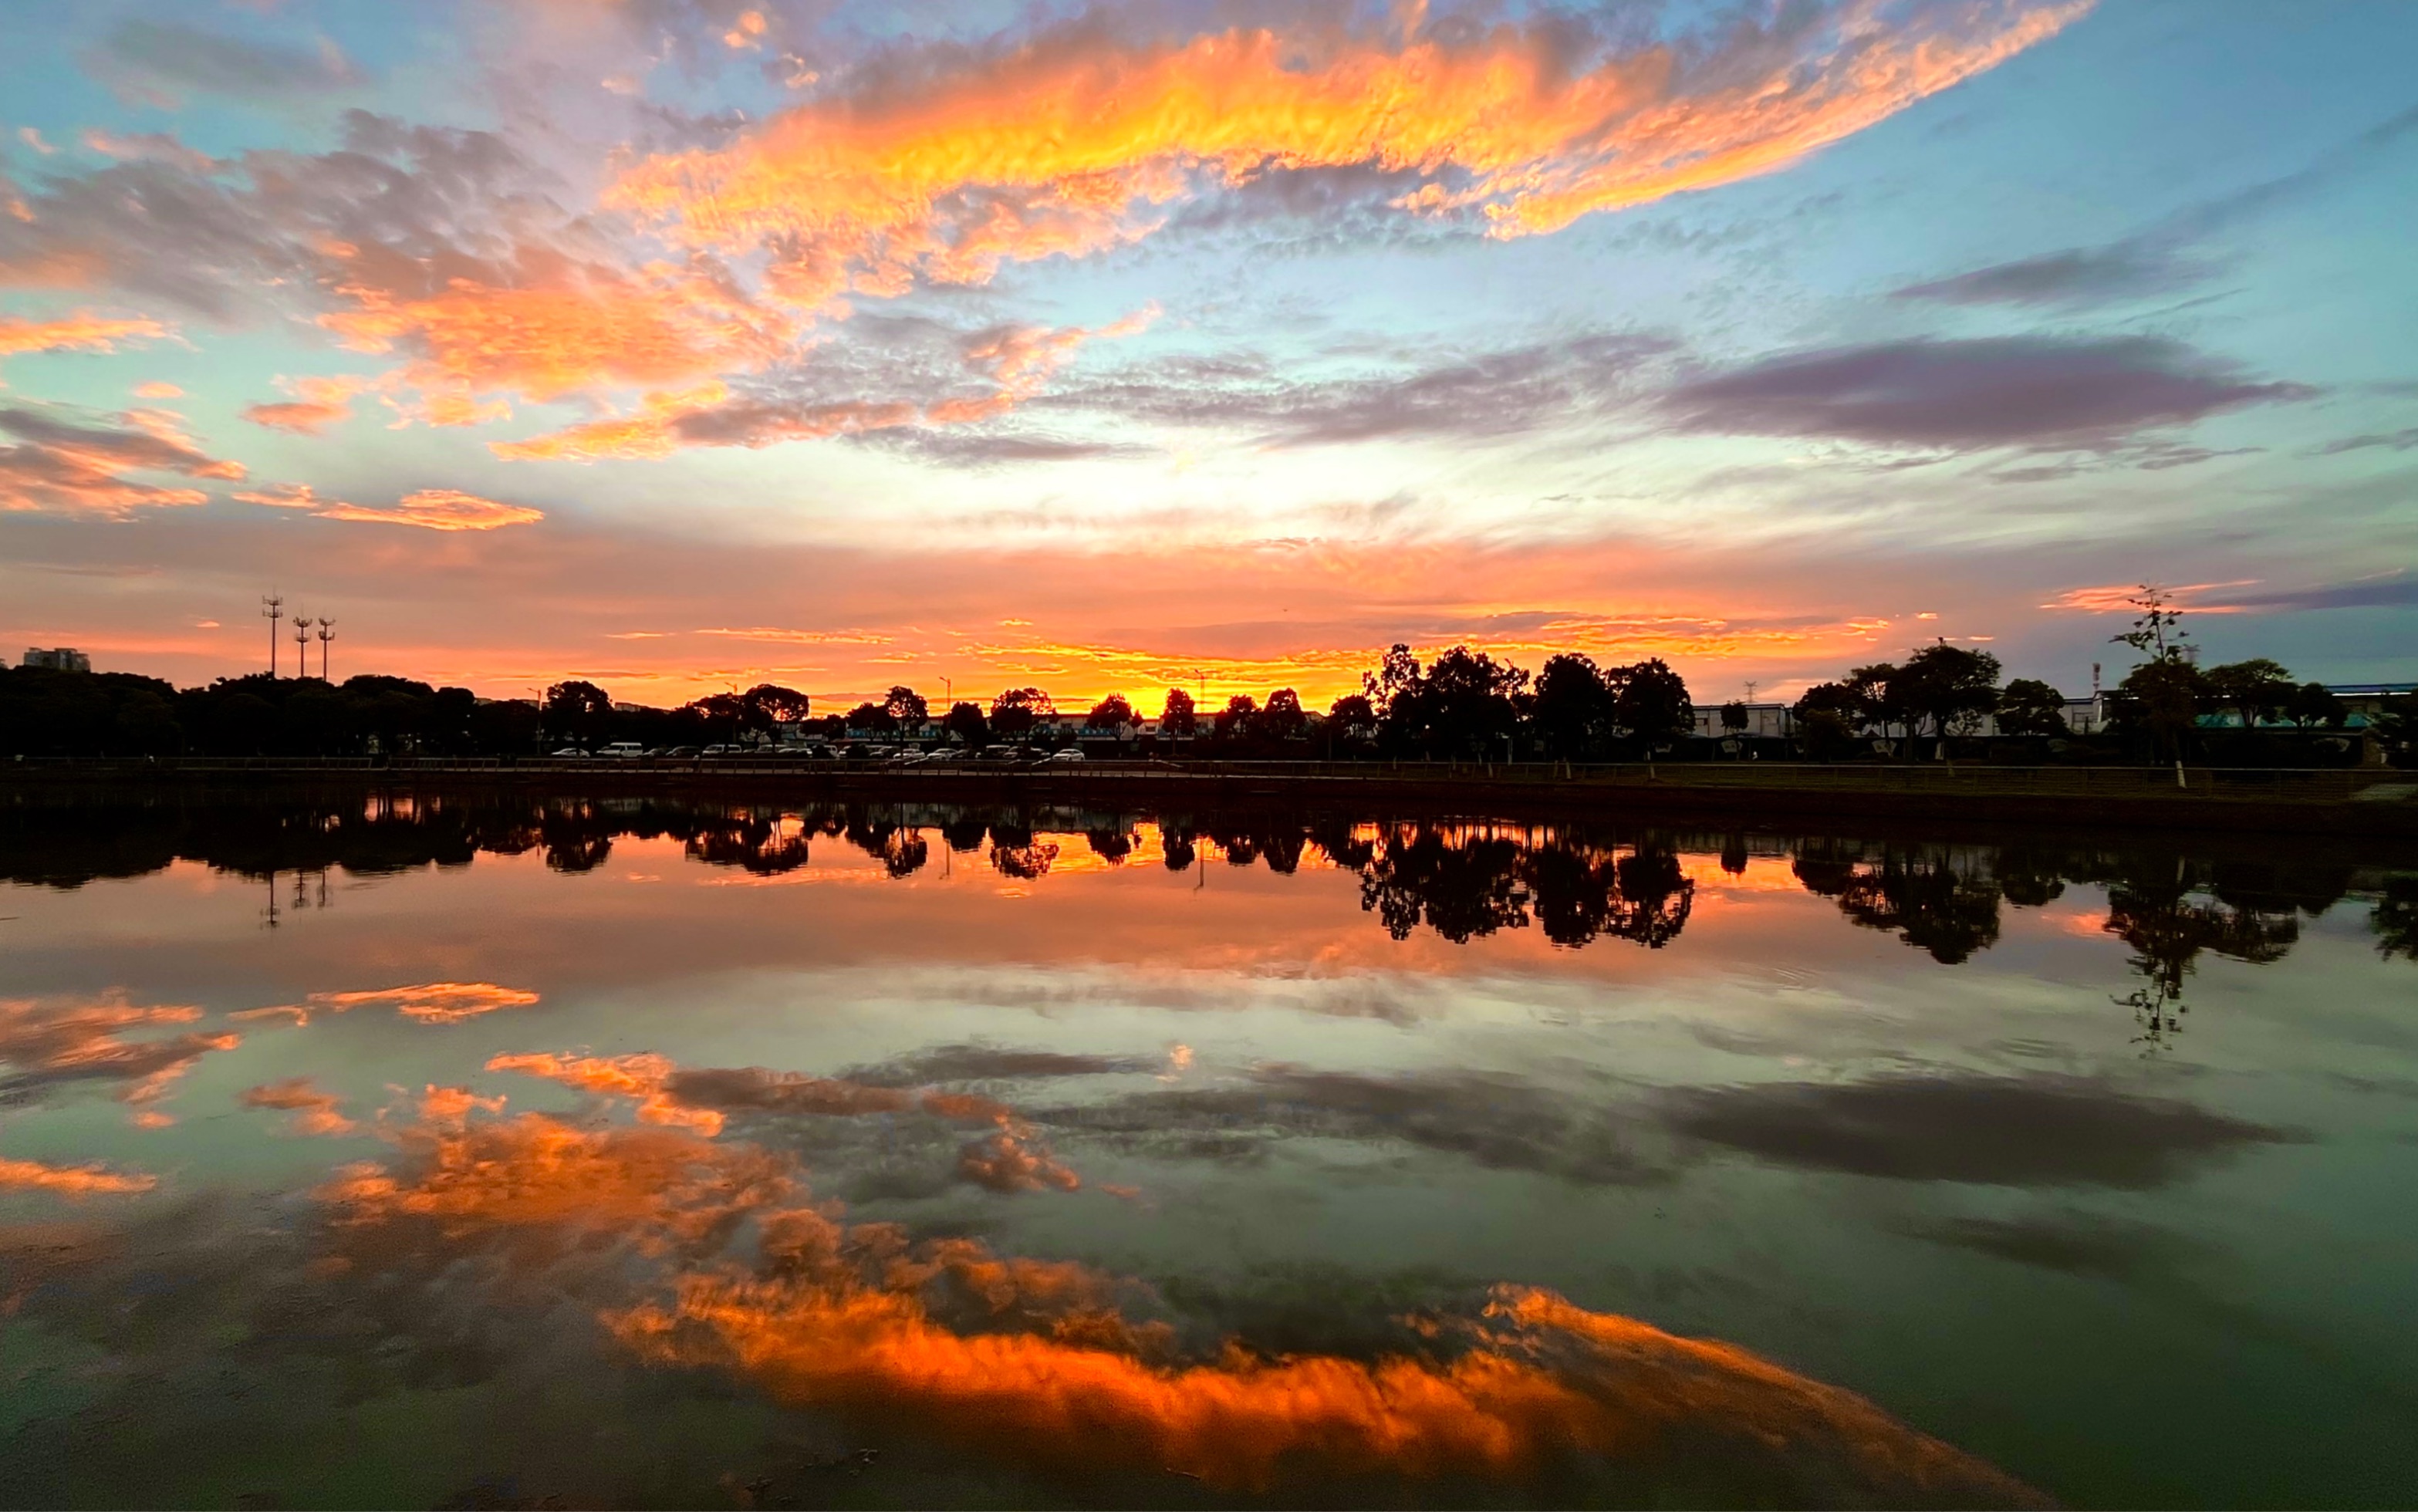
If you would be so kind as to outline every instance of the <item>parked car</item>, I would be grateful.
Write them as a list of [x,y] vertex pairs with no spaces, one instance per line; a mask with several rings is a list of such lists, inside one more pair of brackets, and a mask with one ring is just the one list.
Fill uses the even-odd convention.
[[1084,752],[1077,747],[1068,747],[1051,754],[1045,758],[1046,764],[1065,764],[1079,763],[1088,759]]
[[658,748],[649,754],[660,757],[669,759],[686,759],[697,756],[700,753],[699,747],[690,745],[676,745]]
[[742,754],[742,746],[727,743],[714,743],[704,746],[699,754],[707,757],[724,757],[736,756]]
[[616,759],[635,759],[647,756],[646,748],[638,741],[617,741],[606,744],[598,751],[597,755],[602,757]]
[[567,746],[554,751],[550,755],[556,758],[583,758],[587,756],[586,752],[574,746]]

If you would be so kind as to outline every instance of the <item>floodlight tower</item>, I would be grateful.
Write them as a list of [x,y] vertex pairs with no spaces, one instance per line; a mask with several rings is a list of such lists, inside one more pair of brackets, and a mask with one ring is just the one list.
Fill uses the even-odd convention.
[[270,621],[269,641],[270,657],[269,665],[269,677],[275,679],[278,651],[278,622],[283,616],[283,599],[280,595],[272,594],[263,597],[261,614]]
[[297,615],[293,620],[293,632],[298,649],[296,675],[298,679],[307,678],[307,653],[310,637],[310,627],[315,622],[309,618]]
[[323,617],[318,622],[319,627],[316,635],[322,649],[322,681],[329,681],[329,644],[333,638],[333,620]]

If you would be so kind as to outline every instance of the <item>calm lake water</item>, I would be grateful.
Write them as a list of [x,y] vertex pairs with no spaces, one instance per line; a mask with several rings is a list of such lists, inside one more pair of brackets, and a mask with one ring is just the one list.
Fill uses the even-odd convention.
[[0,1502],[99,1505],[1755,1504],[2411,1504],[2418,1487],[2418,857],[2229,841],[1706,832],[1339,816],[470,802],[399,797],[319,806],[0,811]]

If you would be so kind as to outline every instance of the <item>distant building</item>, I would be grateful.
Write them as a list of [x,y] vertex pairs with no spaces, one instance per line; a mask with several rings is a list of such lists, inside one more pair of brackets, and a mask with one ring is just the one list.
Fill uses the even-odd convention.
[[[1745,704],[1749,723],[1743,731],[1730,731],[1722,725],[1722,704],[1699,704],[1694,707],[1695,734],[1704,739],[1795,737],[1798,722],[1790,703],[1771,701]],[[2345,706],[2345,727],[2362,729],[2390,698],[2418,693],[2418,682],[2380,682],[2325,685]],[[2074,734],[2091,735],[2104,732],[2109,724],[2105,695],[2096,694],[2087,696],[2069,696],[2064,700],[2063,718]],[[1984,713],[1960,727],[1957,734],[1989,738],[1999,734],[1995,717]],[[2239,727],[2239,714],[2219,710],[2201,714],[2196,722],[2205,728]],[[1875,737],[1899,738],[1908,733],[1903,725],[1872,723],[1859,732]],[[2288,720],[2266,720],[2265,728],[2292,728]]]
[[23,654],[21,665],[29,668],[38,667],[69,672],[87,673],[91,671],[90,658],[77,649],[63,647],[50,649],[28,648]]

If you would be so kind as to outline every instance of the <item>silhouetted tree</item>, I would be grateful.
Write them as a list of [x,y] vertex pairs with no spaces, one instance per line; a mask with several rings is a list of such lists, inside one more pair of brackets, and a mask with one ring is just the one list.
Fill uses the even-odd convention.
[[990,711],[991,728],[1002,738],[1013,741],[1028,735],[1041,717],[1055,714],[1054,706],[1047,694],[1034,686],[1006,690],[993,701]]
[[944,723],[944,728],[969,748],[977,749],[987,743],[990,736],[989,723],[977,704],[970,701],[958,701],[952,705]]
[[1171,688],[1167,693],[1160,723],[1160,734],[1171,737],[1189,737],[1197,731],[1197,718],[1193,697],[1189,692],[1180,688]]
[[[576,680],[555,683],[546,690],[540,710],[548,736],[589,750],[602,741],[613,713],[610,696],[594,683]],[[347,688],[359,680],[349,680]]]
[[1993,711],[1998,703],[1997,681],[2001,665],[1994,654],[1951,646],[1943,640],[1916,650],[1890,680],[1889,698],[1910,720],[1910,733],[1918,733],[1926,723],[1935,737],[1943,740],[1964,723]]
[[2263,722],[2280,715],[2297,691],[2286,667],[2268,658],[2256,658],[2207,668],[2203,674],[2206,691],[2211,702],[2235,714],[2244,731],[2255,731]]
[[2205,697],[2205,683],[2197,669],[2178,657],[2142,663],[2132,669],[2108,699],[2112,723],[2122,729],[2148,737],[2157,759],[2182,761]]
[[1272,740],[1293,740],[1306,733],[1308,722],[1297,693],[1293,688],[1280,688],[1272,692],[1261,714],[1261,731]]
[[885,703],[877,703],[867,700],[853,708],[846,717],[846,726],[851,730],[860,730],[877,734],[889,734],[896,729],[896,720]]
[[1110,731],[1134,725],[1139,722],[1132,706],[1122,694],[1111,694],[1094,707],[1086,718],[1086,727],[1094,730]]
[[2071,732],[2065,718],[2063,695],[2055,688],[2039,680],[2021,679],[2011,680],[1997,696],[1997,725],[2003,735],[2063,737]]
[[1548,659],[1537,676],[1525,708],[1534,738],[1546,756],[1562,759],[1584,759],[1601,756],[1610,738],[1616,712],[1616,698],[1596,664],[1584,654],[1564,653]]
[[926,699],[912,689],[903,685],[895,685],[889,691],[882,705],[895,725],[911,730],[923,725],[928,719],[928,707]]
[[2299,729],[2340,727],[2347,717],[2347,705],[2321,683],[2308,681],[2294,691],[2285,705],[2284,712]]
[[1693,707],[1684,680],[1658,657],[1622,668],[1617,675],[1615,721],[1628,736],[1649,752],[1688,737],[1694,729]]
[[1868,707],[1863,697],[1844,682],[1822,682],[1808,689],[1791,708],[1795,728],[1808,754],[1827,762],[1850,751],[1868,716]]
[[1213,724],[1214,736],[1220,743],[1232,743],[1247,741],[1257,734],[1259,712],[1256,700],[1247,693],[1231,695],[1228,706],[1216,715]]

